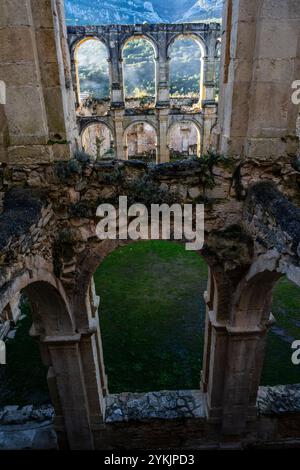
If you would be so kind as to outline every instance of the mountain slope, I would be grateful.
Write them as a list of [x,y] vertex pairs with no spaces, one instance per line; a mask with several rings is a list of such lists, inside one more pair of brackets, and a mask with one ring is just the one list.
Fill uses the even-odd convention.
[[111,24],[115,23],[124,24],[142,23],[183,22],[197,21],[213,19],[221,17],[221,13],[223,0],[150,0],[146,1],[142,0],[65,0],[67,24],[76,24],[80,25],[95,24]]
[[185,22],[196,21],[200,19],[218,19],[222,17],[223,0],[199,0],[182,16],[181,21]]
[[112,24],[117,23],[126,24],[147,22],[152,23],[162,22],[163,20],[155,11],[151,2],[140,0],[65,0],[66,16],[68,24]]

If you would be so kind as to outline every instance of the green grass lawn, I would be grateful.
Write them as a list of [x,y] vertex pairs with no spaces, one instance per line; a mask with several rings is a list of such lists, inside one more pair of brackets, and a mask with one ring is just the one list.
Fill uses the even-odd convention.
[[[205,262],[196,253],[186,251],[182,245],[169,242],[151,241],[134,244],[118,249],[105,259],[95,274],[96,289],[101,298],[100,319],[108,384],[111,393],[126,391],[152,391],[164,389],[193,389],[199,387],[203,348],[205,308],[203,298],[207,280],[207,268]],[[41,404],[49,401],[46,380],[46,371],[41,362],[38,343],[27,335],[32,322],[29,306],[23,305],[23,318],[19,321],[16,337],[7,341],[7,366],[0,366],[0,406],[8,404]],[[268,334],[267,351],[262,380],[263,385],[300,383],[300,366],[294,366],[291,362],[291,342],[295,339],[300,339],[300,289],[286,279],[281,279],[275,288],[272,312],[277,320],[277,326]]]
[[103,340],[104,356],[110,393],[125,391],[145,391],[166,389],[195,388],[199,387],[202,358],[205,309],[203,293],[206,288],[207,276],[207,267],[203,260],[195,252],[187,252],[183,246],[171,242],[147,241],[120,248],[106,258],[95,274],[96,289],[101,298],[100,313],[101,331]]
[[272,328],[268,336],[265,362],[261,381],[262,385],[271,385],[300,383],[300,366],[293,365],[291,361],[292,352],[291,345],[295,339],[300,340],[300,288],[291,282],[286,278],[282,278],[277,284],[274,290],[272,312],[277,322],[274,328]]
[[6,354],[7,366],[0,365],[0,406],[17,404],[23,406],[29,404],[41,405],[50,402],[48,388],[46,379],[47,371],[43,365],[41,359],[38,342],[29,336],[29,330],[32,324],[32,319],[30,309],[28,304],[22,304],[22,316],[18,323],[16,334],[14,339],[8,339],[6,342]]

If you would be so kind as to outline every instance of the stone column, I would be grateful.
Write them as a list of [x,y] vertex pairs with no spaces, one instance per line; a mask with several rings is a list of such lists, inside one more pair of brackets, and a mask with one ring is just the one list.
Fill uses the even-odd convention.
[[203,390],[206,390],[206,403],[208,419],[212,422],[218,422],[222,419],[223,403],[223,392],[225,372],[227,347],[227,341],[228,337],[225,323],[217,320],[216,312],[210,310],[207,314],[206,321],[206,350],[205,368],[203,372]]
[[170,94],[169,90],[170,84],[169,69],[169,65],[170,61],[167,55],[167,35],[166,31],[160,31],[158,34],[158,56],[156,59],[156,103],[158,107],[169,106],[170,104]]
[[[256,407],[255,405],[260,375],[264,359],[260,357],[260,362],[258,362],[257,352],[261,350],[261,345],[265,342],[267,330],[263,328],[245,329],[234,328],[228,327],[228,343],[225,384],[224,384],[222,428],[224,433],[228,435],[238,435],[243,433],[246,429],[247,423],[256,418]],[[256,389],[254,392],[253,383]]]
[[205,330],[204,339],[203,364],[203,368],[201,374],[201,387],[202,391],[206,393],[208,384],[209,376],[210,353],[211,347],[211,325],[209,317],[209,312],[213,309],[214,287],[214,280],[211,271],[209,267],[208,277],[207,290],[204,294],[204,299],[206,306]]
[[60,434],[66,433],[68,445],[71,450],[92,450],[94,446],[89,408],[88,394],[85,381],[85,373],[80,351],[80,334],[68,337],[47,337],[41,338],[41,342],[44,349],[47,348],[48,359],[51,365],[51,369],[48,379],[50,393],[54,393],[53,400],[54,406],[57,405],[58,421],[60,416],[60,421],[57,422]]
[[74,92],[76,108],[80,105],[80,84],[79,77],[77,72],[78,68],[78,61],[76,57],[76,53],[74,53],[74,55],[71,59],[71,67],[72,81],[74,88]]
[[203,89],[202,102],[202,106],[208,104],[215,105],[216,89],[216,61],[215,56],[205,56],[203,60]]
[[207,54],[203,60],[203,94],[202,98],[203,120],[203,133],[201,145],[201,150],[205,155],[211,146],[211,138],[212,130],[217,120],[216,86],[216,68],[215,45],[216,45],[215,34],[211,34],[208,41],[207,50]]
[[116,108],[114,109],[113,110],[113,116],[115,140],[115,145],[116,155],[117,159],[124,160],[128,158],[128,156],[125,151],[124,132],[123,122],[124,116],[124,108]]
[[163,108],[157,109],[158,129],[158,142],[157,163],[162,163],[170,161],[170,154],[168,144],[168,140],[169,118],[169,108]]
[[110,48],[109,46],[110,62],[111,92],[111,107],[114,125],[114,133],[116,156],[118,159],[125,160],[126,156],[124,142],[124,135],[123,122],[125,106],[124,86],[123,69],[122,53],[119,49],[118,32],[112,28],[110,30]]
[[124,103],[125,99],[124,94],[124,87],[123,66],[122,51],[119,50],[118,32],[112,28],[110,29],[109,48],[109,54],[110,58],[109,61],[110,67],[111,87],[111,103],[112,107],[124,107]]
[[203,128],[202,132],[201,151],[202,154],[206,154],[210,149],[212,145],[212,133],[217,121],[218,116],[217,111],[217,103],[211,104],[207,103],[203,105]]

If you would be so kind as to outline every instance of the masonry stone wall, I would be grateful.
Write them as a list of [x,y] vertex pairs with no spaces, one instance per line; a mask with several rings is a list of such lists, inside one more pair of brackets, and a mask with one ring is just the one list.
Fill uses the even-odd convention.
[[[213,64],[206,60],[204,84],[206,88],[205,121],[201,113],[170,109],[167,85],[167,44],[180,34],[191,34],[203,42],[208,60],[221,31],[213,25],[157,25],[94,27],[69,30],[70,59],[67,44],[62,1],[4,0],[1,21],[0,79],[7,83],[8,101],[1,109],[0,124],[0,312],[8,311],[17,295],[24,289],[32,305],[33,323],[30,333],[40,344],[42,358],[48,370],[47,380],[55,413],[54,426],[60,448],[82,449],[115,448],[121,444],[158,446],[191,447],[241,446],[247,443],[299,440],[299,412],[263,417],[258,414],[257,400],[267,335],[274,320],[270,313],[274,284],[284,274],[299,283],[299,163],[297,159],[296,116],[299,108],[290,105],[290,84],[297,77],[299,62],[299,2],[270,0],[225,0],[222,37],[220,116],[216,125]],[[128,241],[120,240],[99,240],[96,236],[96,208],[102,201],[117,204],[119,195],[128,195],[129,202],[156,203],[205,203],[205,244],[200,252],[209,266],[208,286],[205,295],[206,311],[203,365],[197,396],[202,396],[204,418],[185,418],[178,422],[165,419],[148,423],[105,423],[106,408],[111,401],[105,370],[98,313],[101,303],[95,292],[93,274],[106,256]],[[112,101],[110,105],[93,103],[91,111],[78,119],[80,132],[91,122],[105,122],[115,135],[116,159],[91,162],[79,150],[70,63],[74,67],[73,52],[77,42],[94,34],[111,46]],[[150,36],[157,44],[157,98],[155,107],[139,114],[133,109],[124,110],[120,60],[120,45],[134,34]],[[202,141],[207,142],[212,129],[216,151],[200,158],[168,163],[168,128],[181,120],[190,121],[203,128]],[[157,130],[159,165],[124,160],[124,129],[141,120],[142,113]],[[273,399],[283,402],[282,394],[270,392]],[[261,401],[268,408],[264,394]]]

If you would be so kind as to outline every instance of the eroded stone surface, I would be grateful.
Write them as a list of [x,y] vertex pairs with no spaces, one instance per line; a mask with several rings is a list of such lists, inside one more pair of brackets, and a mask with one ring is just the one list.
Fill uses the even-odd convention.
[[109,395],[106,399],[106,422],[110,423],[133,420],[138,421],[153,419],[167,419],[190,418],[204,418],[204,413],[203,394],[199,391],[159,391],[161,392],[137,393],[126,393],[113,395]]
[[24,425],[30,423],[44,423],[46,422],[51,423],[54,418],[54,408],[50,405],[45,405],[38,407],[31,405],[20,407],[16,405],[11,405],[0,409],[0,426],[15,425]]
[[271,387],[267,386],[259,388],[257,403],[259,412],[265,415],[275,414],[294,413],[300,413],[300,384],[293,385],[282,385]]

